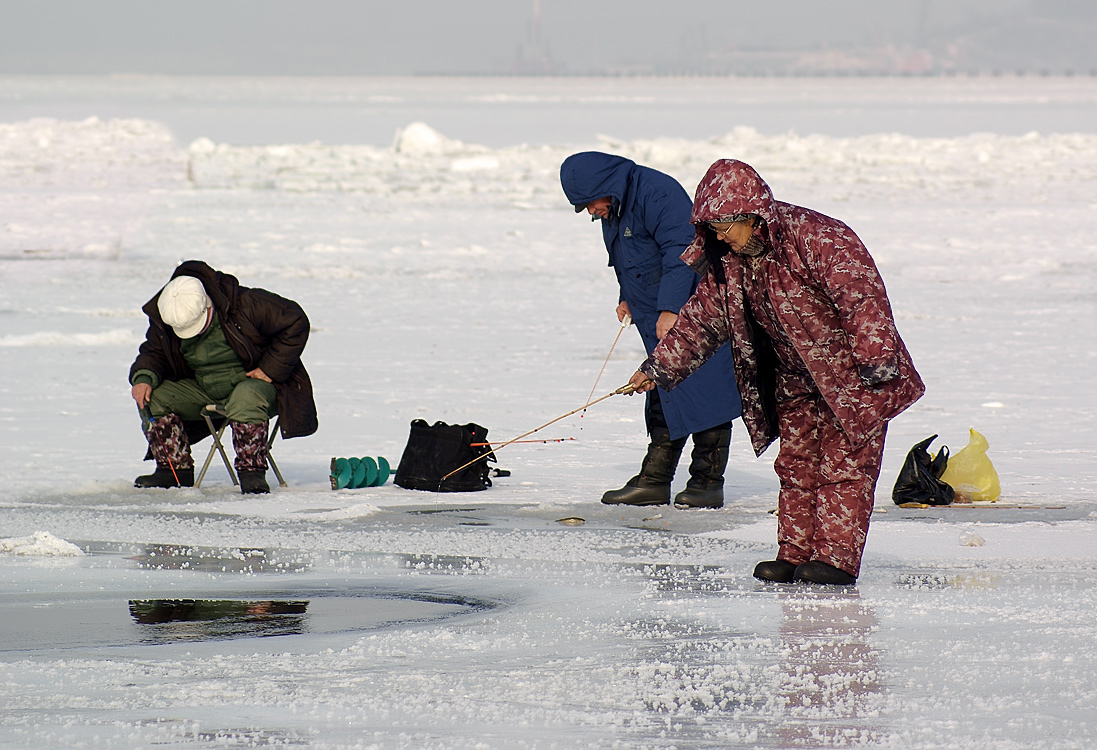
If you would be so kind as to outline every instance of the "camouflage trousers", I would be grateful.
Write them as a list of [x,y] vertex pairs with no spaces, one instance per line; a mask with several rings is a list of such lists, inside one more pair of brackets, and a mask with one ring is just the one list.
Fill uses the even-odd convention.
[[851,444],[831,411],[818,393],[800,395],[778,403],[780,450],[774,466],[781,483],[778,508],[778,558],[796,565],[815,560],[834,566],[854,576],[858,575],[874,500],[874,493],[881,467],[886,427],[858,447]]
[[[146,434],[152,455],[159,467],[166,470],[193,469],[194,465],[190,444],[181,418],[173,413],[153,420]],[[235,456],[234,464],[237,472],[265,472],[268,467],[268,421],[255,424],[230,422]]]
[[194,464],[190,449],[190,444],[181,418],[173,413],[153,419],[146,433],[152,455],[159,469],[167,470],[193,469]]
[[268,423],[248,424],[237,422],[231,422],[234,449],[235,455],[234,464],[237,472],[265,472],[268,466],[267,451]]

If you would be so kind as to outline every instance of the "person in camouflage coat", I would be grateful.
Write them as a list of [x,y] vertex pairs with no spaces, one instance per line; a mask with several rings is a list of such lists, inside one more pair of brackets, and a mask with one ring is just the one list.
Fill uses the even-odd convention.
[[657,386],[670,390],[703,363],[725,342],[730,340],[744,423],[757,456],[780,437],[775,469],[780,479],[777,559],[758,564],[754,575],[765,580],[852,584],[858,575],[880,468],[887,423],[921,397],[925,389],[896,327],[884,284],[869,253],[854,232],[841,222],[811,210],[775,200],[768,185],[750,165],[727,158],[713,164],[697,188],[691,218],[696,237],[681,257],[703,277],[673,326],[630,381],[642,392]]

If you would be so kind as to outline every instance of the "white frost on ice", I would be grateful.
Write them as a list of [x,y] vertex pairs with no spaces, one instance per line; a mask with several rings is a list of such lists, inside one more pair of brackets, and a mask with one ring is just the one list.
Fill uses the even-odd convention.
[[326,519],[330,520],[363,518],[374,515],[380,512],[381,508],[376,505],[369,503],[356,503],[347,507],[312,513],[308,513],[306,517],[317,519]]
[[985,543],[985,539],[977,532],[973,530],[965,530],[960,533],[959,538],[959,545],[971,547],[982,547]]
[[138,345],[145,339],[133,330],[122,328],[117,328],[95,334],[81,333],[69,334],[56,331],[43,331],[31,334],[0,336],[0,347],[47,346],[127,346]]

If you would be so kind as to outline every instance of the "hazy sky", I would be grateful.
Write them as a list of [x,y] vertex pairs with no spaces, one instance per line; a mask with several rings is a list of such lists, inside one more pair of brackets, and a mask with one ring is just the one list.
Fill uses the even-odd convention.
[[[535,0],[75,0],[3,0],[0,16],[0,73],[338,74],[353,75],[505,71],[514,63],[519,46],[529,38]],[[839,50],[855,46],[944,44],[952,35],[974,38],[1003,24],[1036,23],[1052,41],[1072,29],[1096,29],[1091,0],[788,0],[760,3],[741,0],[631,0],[540,0],[541,31],[553,59],[571,73],[619,67],[670,65],[726,52],[797,48]],[[986,39],[983,46],[1029,47]],[[1072,64],[1086,68],[1088,59]]]

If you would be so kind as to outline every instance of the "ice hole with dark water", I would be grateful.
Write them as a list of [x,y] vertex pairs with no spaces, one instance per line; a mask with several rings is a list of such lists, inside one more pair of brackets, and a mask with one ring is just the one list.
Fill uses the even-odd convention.
[[127,564],[142,570],[229,574],[216,582],[205,578],[187,587],[165,580],[163,596],[149,595],[146,591],[130,596],[105,582],[98,591],[57,596],[34,594],[9,603],[0,622],[0,654],[48,650],[172,644],[280,636],[327,634],[389,629],[432,623],[461,615],[494,609],[502,603],[461,594],[427,591],[409,584],[406,590],[391,582],[383,586],[346,586],[344,582],[328,585],[314,580],[296,585],[267,586],[254,590],[233,581],[257,573],[300,573],[311,567],[294,551],[251,548],[222,548],[159,544],[133,545],[87,542],[79,546],[91,553],[85,561],[103,555],[121,556]]

